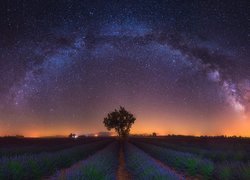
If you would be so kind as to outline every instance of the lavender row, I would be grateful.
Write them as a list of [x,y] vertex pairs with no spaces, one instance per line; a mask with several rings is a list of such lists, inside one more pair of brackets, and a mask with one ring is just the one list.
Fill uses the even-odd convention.
[[133,142],[133,143],[144,151],[168,165],[182,172],[192,176],[198,175],[202,175],[205,178],[210,178],[213,176],[214,170],[214,164],[211,160],[203,159],[193,154],[177,151],[172,150],[164,148],[150,144],[139,142]]
[[98,138],[92,139],[94,138],[77,139],[73,139],[65,138],[66,139],[61,138],[63,139],[58,139],[52,140],[54,139],[48,140],[44,140],[44,142],[40,140],[33,140],[26,142],[28,144],[22,145],[15,145],[7,146],[3,145],[3,147],[0,147],[0,158],[6,156],[14,156],[28,154],[38,154],[44,152],[55,152],[64,149],[74,147],[76,146],[85,144],[99,141],[99,139]]
[[234,162],[225,162],[217,164],[216,165],[215,175],[216,179],[229,179],[227,180],[233,179],[231,180],[236,179],[249,180],[250,178],[250,165],[249,161],[248,163],[237,162],[233,161]]
[[[203,174],[205,178],[227,179],[250,179],[250,163],[248,162],[237,161],[229,159],[229,160],[221,162],[217,162],[213,163],[213,171],[212,171],[209,173],[201,173],[199,174]],[[188,174],[192,174],[200,169],[204,168],[205,169],[204,163],[200,164],[197,163],[195,167],[195,165],[193,165],[193,168],[197,167],[195,171],[188,172],[190,173]],[[192,164],[189,160],[185,160],[185,158],[182,159],[184,159],[183,162],[186,163],[190,162],[190,167]],[[193,169],[191,168],[186,168],[189,170],[186,170],[187,172]],[[169,164],[169,160],[168,162],[164,161]],[[200,157],[198,157],[201,159],[204,159]],[[165,147],[164,147],[165,149],[167,148]]]
[[169,169],[161,167],[157,162],[153,161],[151,157],[150,157],[145,153],[144,152],[133,145],[128,143],[127,145],[126,143],[125,150],[126,166],[133,176],[134,179],[143,179],[141,180],[148,179],[171,179],[173,180],[178,179],[182,179],[184,178],[177,174],[173,171]]
[[50,153],[46,152],[34,155],[23,155],[11,157],[4,157],[0,158],[0,179],[8,180],[9,179],[39,179],[42,177],[47,176],[53,173],[58,169],[68,167],[74,163],[92,154],[99,149],[104,147],[111,141],[106,141],[96,142],[83,145],[55,152],[56,153]]
[[115,142],[110,145],[104,149],[98,152],[89,158],[78,163],[73,167],[66,170],[62,172],[60,171],[52,178],[49,180],[56,180],[61,179],[65,180],[80,179],[101,179],[105,180],[105,179],[109,180],[116,179],[116,173],[118,166],[118,151],[119,147],[117,142]]
[[242,160],[246,161],[250,160],[250,156],[248,152],[248,150],[243,147],[238,149],[229,148],[225,149],[221,149],[209,147],[206,148],[204,147],[197,146],[197,144],[193,145],[180,143],[173,143],[165,142],[161,140],[149,139],[142,139],[139,141],[155,145],[174,150],[179,151],[192,153],[202,157],[208,159],[212,160],[214,162],[229,161],[227,160],[234,161],[242,161]]

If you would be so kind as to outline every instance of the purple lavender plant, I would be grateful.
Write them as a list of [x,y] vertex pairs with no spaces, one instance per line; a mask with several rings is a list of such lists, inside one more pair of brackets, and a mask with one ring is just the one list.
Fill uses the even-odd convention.
[[201,158],[194,154],[177,151],[172,150],[165,148],[164,148],[150,144],[139,142],[133,142],[134,144],[140,148],[154,157],[167,164],[182,172],[186,173],[187,171],[188,175],[194,176],[199,174],[203,176],[205,178],[209,178],[213,175],[214,169],[214,164],[212,161],[205,159]]
[[125,148],[125,152],[126,164],[128,169],[131,173],[132,174],[134,179],[142,179],[140,180],[149,179],[169,179],[173,180],[178,179],[184,179],[184,177],[180,176],[170,169],[164,168],[156,162],[144,152],[133,145],[131,144],[126,144]]
[[92,154],[96,151],[106,146],[110,141],[102,141],[100,142],[96,142],[75,147],[67,149],[62,150],[57,152],[51,153],[46,152],[38,154],[27,154],[18,156],[10,157],[0,157],[0,179],[16,179],[20,180],[25,179],[39,179],[42,177],[47,176],[51,174],[57,170],[61,168],[69,167],[72,164]]
[[77,179],[105,179],[109,180],[116,179],[116,173],[118,166],[118,151],[119,147],[117,142],[113,143],[104,149],[98,152],[89,158],[80,162],[75,166],[66,170],[67,171],[58,171],[55,176],[51,178],[51,180],[62,179],[66,180]]

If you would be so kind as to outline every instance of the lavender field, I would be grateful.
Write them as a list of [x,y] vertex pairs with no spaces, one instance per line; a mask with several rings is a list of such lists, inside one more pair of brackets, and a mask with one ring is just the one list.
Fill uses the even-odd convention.
[[249,40],[250,0],[122,0],[0,0],[0,180],[185,180],[250,180],[250,45]]
[[[108,179],[174,179],[250,179],[249,146],[249,139],[217,138],[201,139],[203,138],[187,137],[132,137],[125,141],[121,141],[115,138],[87,138],[71,139],[67,138],[42,140],[40,139],[20,139],[6,144],[6,139],[1,139],[0,176],[0,180],[45,179],[55,180],[58,179]],[[19,141],[24,141],[26,143],[18,144]],[[237,140],[237,147],[233,145]]]

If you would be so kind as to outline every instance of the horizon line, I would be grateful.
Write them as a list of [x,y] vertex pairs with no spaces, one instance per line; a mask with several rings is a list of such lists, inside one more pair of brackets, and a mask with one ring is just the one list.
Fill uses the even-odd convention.
[[[173,136],[178,136],[195,137],[216,137],[233,138],[250,138],[250,136],[234,135],[227,135],[223,134],[219,135],[201,135],[183,134],[157,134],[156,132],[156,137]],[[4,135],[0,136],[0,138],[12,137],[21,138],[65,138],[70,136],[68,135],[56,135],[38,136],[28,136],[20,135],[16,134],[18,135]],[[115,134],[107,135],[103,135],[96,133],[90,133],[86,134],[80,134],[77,136],[84,137],[116,137],[119,136]],[[153,133],[134,133],[136,134],[131,134],[128,136],[146,136],[155,137],[151,134]]]

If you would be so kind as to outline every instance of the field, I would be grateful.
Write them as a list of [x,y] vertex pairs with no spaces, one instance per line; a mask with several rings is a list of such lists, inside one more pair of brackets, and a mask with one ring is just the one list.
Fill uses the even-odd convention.
[[127,142],[120,141],[113,137],[94,137],[73,139],[67,138],[42,138],[38,139],[26,138],[0,138],[0,180],[23,179],[87,179],[250,179],[250,139],[242,138],[207,137],[167,136],[165,137],[131,137]]

